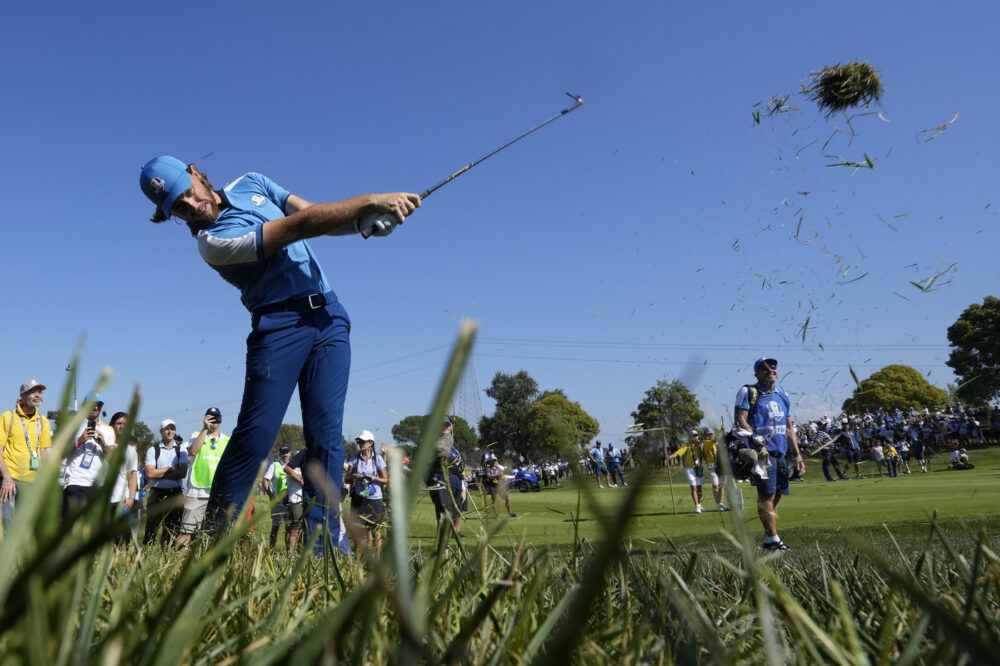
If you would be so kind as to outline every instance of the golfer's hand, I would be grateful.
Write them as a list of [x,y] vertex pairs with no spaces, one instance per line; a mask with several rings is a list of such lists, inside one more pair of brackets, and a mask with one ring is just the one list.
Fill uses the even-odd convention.
[[380,212],[389,213],[397,218],[399,225],[403,223],[406,217],[410,215],[413,211],[421,205],[421,201],[419,195],[411,193],[388,193],[372,195],[374,200],[370,210],[366,212]]

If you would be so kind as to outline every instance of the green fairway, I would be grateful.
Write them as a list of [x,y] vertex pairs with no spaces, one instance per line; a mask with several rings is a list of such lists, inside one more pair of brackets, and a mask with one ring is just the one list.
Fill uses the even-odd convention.
[[[805,482],[792,484],[790,497],[783,498],[779,506],[779,532],[786,541],[794,541],[795,535],[811,541],[825,532],[898,524],[927,525],[929,513],[936,511],[941,521],[966,520],[972,524],[1000,522],[1000,449],[972,451],[973,471],[946,471],[943,458],[931,458],[929,473],[917,472],[895,478],[870,478],[832,483],[824,481],[819,461],[810,458]],[[571,544],[576,536],[595,540],[603,533],[598,516],[611,514],[625,495],[625,488],[598,489],[592,477],[582,477],[582,492],[574,478],[558,487],[535,493],[510,492],[512,508],[518,517],[507,522],[506,530],[513,541],[526,532],[527,541],[535,545]],[[670,468],[677,511],[675,516],[666,470],[658,468],[645,489],[629,531],[637,546],[662,543],[665,536],[685,545],[724,543],[720,530],[731,530],[734,512],[717,513],[709,485],[705,487],[704,514],[696,514],[681,468]],[[414,507],[413,540],[430,544],[435,534],[433,508],[428,495],[424,492]],[[463,532],[470,536],[481,530],[490,499],[472,489]],[[743,493],[746,509],[745,518],[754,534],[761,532],[755,509],[756,490],[748,484],[737,484]],[[870,474],[875,468],[870,462],[863,465],[863,471]]]

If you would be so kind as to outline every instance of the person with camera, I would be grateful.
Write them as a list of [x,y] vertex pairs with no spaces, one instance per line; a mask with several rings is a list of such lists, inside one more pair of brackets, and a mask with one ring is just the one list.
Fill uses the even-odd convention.
[[47,456],[51,447],[51,428],[48,420],[39,409],[46,386],[35,380],[29,380],[21,384],[15,408],[0,415],[0,488],[0,506],[2,510],[2,524],[5,529],[12,520],[16,504],[16,496],[34,482],[42,459]]
[[757,512],[765,533],[763,549],[770,551],[786,551],[790,549],[778,537],[776,509],[781,497],[789,494],[789,468],[787,460],[791,458],[795,469],[799,475],[805,475],[805,466],[798,445],[793,421],[790,415],[790,400],[786,392],[777,385],[777,359],[762,357],[755,362],[753,367],[757,383],[744,385],[737,393],[733,419],[740,427],[764,438],[762,462],[767,474],[766,479],[760,479],[755,482],[758,491]]
[[[187,462],[181,457],[181,445],[184,439],[177,435],[175,422],[168,418],[161,421],[160,432],[161,440],[147,448],[145,458],[145,470],[150,488],[146,505],[147,517],[144,544],[152,544],[156,539],[162,525],[161,543],[169,543],[174,537],[180,524],[183,512],[183,503],[179,498],[182,492],[181,483],[187,472]],[[174,505],[169,508],[157,506],[169,501]]]
[[84,403],[94,402],[87,419],[77,430],[73,448],[66,460],[63,481],[63,495],[62,512],[63,520],[67,518],[74,507],[81,502],[95,487],[105,457],[116,444],[115,430],[100,420],[105,400],[101,394],[88,393]]
[[388,475],[384,458],[374,452],[374,436],[369,430],[363,430],[355,440],[360,452],[349,463],[349,470],[346,476],[350,486],[350,496],[351,516],[366,533],[366,544],[358,544],[359,548],[372,548],[376,559],[381,558],[382,530],[387,518],[387,513],[383,500],[382,488],[388,483]]
[[192,435],[182,453],[182,460],[188,464],[184,502],[184,508],[176,543],[177,547],[184,547],[189,544],[195,532],[200,528],[205,516],[212,485],[216,470],[230,439],[220,429],[222,418],[220,410],[211,406],[204,415],[202,429]]

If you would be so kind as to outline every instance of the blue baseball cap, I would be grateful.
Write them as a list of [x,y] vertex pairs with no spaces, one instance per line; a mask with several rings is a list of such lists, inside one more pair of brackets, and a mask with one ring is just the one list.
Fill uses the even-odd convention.
[[760,366],[766,363],[767,364],[776,369],[778,363],[776,359],[768,357],[761,357],[754,362],[753,368],[755,373],[760,367]]
[[90,402],[92,401],[96,403],[104,404],[103,394],[93,392],[89,392],[84,399],[84,403]]
[[187,171],[187,165],[181,161],[171,156],[161,155],[150,160],[142,169],[140,176],[140,186],[143,192],[160,210],[165,216],[170,217],[170,210],[178,197],[191,187],[191,179]]

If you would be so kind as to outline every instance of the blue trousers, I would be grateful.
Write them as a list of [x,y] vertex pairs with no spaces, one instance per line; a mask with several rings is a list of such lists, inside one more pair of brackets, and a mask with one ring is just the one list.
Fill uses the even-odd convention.
[[209,517],[218,525],[228,510],[235,517],[251,492],[262,463],[267,459],[274,443],[294,389],[298,386],[307,454],[303,469],[307,531],[327,526],[335,545],[340,531],[340,493],[345,455],[342,437],[344,408],[351,361],[349,318],[343,306],[335,300],[326,306],[313,310],[275,312],[253,316],[253,329],[247,340],[246,377],[242,403],[235,430],[215,472],[208,508]]

